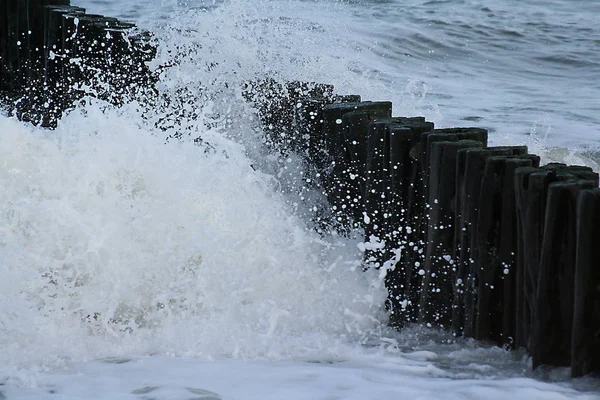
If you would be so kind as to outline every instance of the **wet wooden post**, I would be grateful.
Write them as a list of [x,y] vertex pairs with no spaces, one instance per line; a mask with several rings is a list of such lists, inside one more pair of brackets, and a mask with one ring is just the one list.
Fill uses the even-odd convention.
[[56,6],[64,6],[69,4],[69,0],[28,0],[28,14],[30,43],[31,67],[34,74],[36,88],[37,86],[40,91],[44,82],[44,67],[45,51],[44,47],[45,41],[45,8],[51,5]]
[[[431,161],[430,156],[433,143],[441,141],[472,140],[480,142],[485,146],[487,146],[488,132],[484,129],[467,127],[469,128],[451,128],[437,129],[427,132],[423,132],[421,136],[421,147],[423,186],[423,193],[426,209],[432,205],[427,203],[429,196],[428,188],[429,186],[429,176],[431,165]],[[426,220],[422,224],[427,225]]]
[[515,212],[516,204],[514,192],[514,172],[516,167],[539,166],[539,157],[526,155],[489,157],[486,161],[481,187],[481,199],[477,222],[477,246],[476,275],[477,309],[475,325],[475,338],[481,340],[492,340],[500,345],[511,344],[514,339],[512,332],[512,298],[513,294],[511,273],[514,273],[514,258],[516,247],[516,216]]
[[[458,140],[457,134],[451,133],[444,133],[439,130],[432,130],[434,131],[422,133],[420,142],[421,148],[421,165],[423,204],[417,230],[420,234],[418,243],[422,243],[419,250],[419,266],[415,268],[416,272],[420,279],[419,298],[417,313],[417,320],[429,324],[443,324],[446,308],[451,305],[445,305],[441,311],[436,311],[432,305],[439,296],[435,291],[440,288],[435,285],[441,281],[435,270],[428,273],[428,266],[430,270],[433,265],[428,263],[430,260],[430,255],[427,251],[430,242],[429,229],[431,227],[432,209],[435,205],[436,197],[430,197],[430,191],[436,192],[437,187],[433,187],[430,178],[432,167],[432,148],[436,142],[454,142]],[[435,293],[428,293],[433,290]]]
[[31,91],[33,89],[29,87],[29,83],[32,79],[33,73],[31,64],[32,60],[32,53],[31,55],[32,42],[30,22],[30,1],[17,0],[15,9],[16,13],[16,43],[17,65],[15,70],[17,71],[17,79],[20,79],[19,86]]
[[323,109],[328,105],[334,103],[345,103],[360,102],[360,96],[356,95],[348,96],[334,96],[327,93],[322,96],[314,96],[301,98],[294,109],[293,122],[293,135],[301,143],[297,150],[304,155],[309,163],[309,167],[315,169],[320,172],[324,170],[331,161],[327,150],[329,138],[324,135],[324,120]]
[[30,36],[28,33],[29,29],[28,18],[28,2],[20,0],[8,0],[9,3],[13,3],[11,11],[9,15],[9,24],[13,25],[13,30],[9,32],[11,41],[10,46],[13,52],[13,69],[17,83],[21,87],[25,86],[27,79],[27,70],[29,59],[29,42]]
[[9,67],[10,63],[8,57],[8,34],[9,30],[8,23],[8,2],[3,2],[0,6],[0,91],[3,92],[9,90]]
[[67,92],[72,93],[73,97],[77,98],[96,89],[95,83],[104,78],[103,62],[104,58],[104,53],[100,46],[99,36],[103,33],[105,28],[118,23],[118,19],[92,14],[69,13],[63,15],[62,29],[63,33],[62,37],[65,59],[63,63],[63,79],[66,83]]
[[[347,113],[342,116],[342,145],[347,151],[347,166],[346,171],[348,178],[342,207],[347,206],[352,202],[356,204],[355,199],[363,199],[357,203],[363,206],[362,210],[356,208],[353,218],[358,225],[364,227],[367,241],[374,237],[382,240],[381,229],[383,222],[383,216],[379,206],[381,199],[381,193],[377,193],[377,189],[380,185],[383,163],[383,132],[372,126],[370,122],[391,117],[391,103],[380,103],[380,108],[375,110],[358,110]],[[373,259],[374,266],[381,267],[381,259]],[[368,188],[368,184],[376,186]],[[370,147],[374,153],[369,152]]]
[[86,11],[75,7],[65,6],[53,6],[43,6],[43,23],[44,37],[42,42],[44,51],[43,57],[44,79],[47,86],[53,83],[58,79],[62,70],[61,61],[63,60],[62,33],[62,15],[66,13],[79,11],[82,13]]
[[36,6],[42,6],[38,0],[7,0],[8,8],[7,18],[9,27],[7,39],[9,67],[8,76],[12,84],[8,84],[14,107],[13,110],[20,119],[29,122],[38,123],[40,118],[39,113],[35,111],[41,106],[42,99],[40,83],[40,72],[39,65],[41,61],[40,52],[41,43],[36,43],[35,40],[40,34],[37,24],[40,10],[36,10]]
[[[404,173],[406,163],[411,163],[408,154],[411,148],[406,146],[406,140],[411,141],[416,135],[408,125],[416,123],[428,127],[433,125],[420,118],[416,121],[408,118],[390,118],[373,121],[369,124],[367,134],[368,138],[368,145],[367,166],[374,165],[366,171],[365,203],[369,205],[367,212],[371,214],[379,214],[379,224],[382,232],[387,232],[385,240],[392,240],[392,233],[394,221],[392,214],[397,214],[403,203],[402,186],[398,181]],[[399,191],[393,191],[392,186]],[[400,140],[405,140],[402,145]]]
[[396,194],[400,196],[401,205],[405,210],[404,222],[409,225],[416,225],[415,217],[422,213],[422,208],[425,203],[422,191],[423,182],[422,169],[422,151],[421,141],[424,134],[434,131],[434,124],[427,121],[422,117],[394,117],[390,126],[390,150],[394,155],[392,170],[392,174],[398,181],[394,184],[397,189]]
[[[395,121],[389,125],[389,168],[390,172],[389,176],[390,184],[389,192],[391,201],[394,205],[391,211],[391,222],[392,228],[398,238],[403,237],[400,233],[401,223],[406,224],[406,217],[408,205],[408,194],[410,190],[411,171],[412,171],[410,152],[411,149],[418,140],[419,133],[415,133],[415,131],[408,126],[398,121]],[[405,240],[403,244],[407,244]]]
[[506,161],[503,188],[504,188],[502,218],[499,247],[498,253],[504,278],[504,289],[502,333],[502,344],[515,347],[517,332],[517,276],[519,244],[517,206],[517,195],[515,185],[516,171],[521,168],[538,168],[540,164],[540,157],[536,155],[526,155],[528,156],[510,158]]
[[[360,96],[355,95],[345,96],[334,96],[331,92],[322,94],[314,94],[309,97],[303,97],[298,100],[293,110],[292,137],[290,145],[296,153],[301,155],[306,160],[304,180],[304,187],[316,189],[324,193],[323,178],[326,167],[332,162],[328,150],[328,143],[331,138],[324,136],[324,121],[323,110],[325,106],[335,103],[360,102]],[[328,205],[319,203],[308,217],[316,226],[319,231],[331,229],[331,221],[326,217],[332,213]],[[363,207],[354,202],[351,206]]]
[[[119,105],[123,104],[136,85],[140,87],[152,87],[151,74],[143,66],[144,62],[134,49],[138,46],[131,40],[131,31],[135,25],[119,21],[117,22],[110,22],[108,26],[101,24],[96,26],[101,29],[101,39],[99,46],[102,57],[93,64],[95,68],[100,68],[104,71],[102,77],[97,80],[97,97],[113,104]],[[142,78],[143,74],[147,78]]]
[[577,210],[577,240],[574,300],[574,309],[573,313],[571,375],[576,378],[600,370],[600,270],[599,266],[600,254],[600,196],[600,189],[581,190]]
[[571,366],[572,329],[574,305],[575,266],[577,242],[577,205],[579,192],[584,189],[596,188],[598,184],[597,175],[595,179],[570,179],[566,181],[551,183],[548,188],[547,205],[541,256],[534,318],[532,347],[530,350],[532,355],[534,368],[543,364],[558,366]]
[[[364,226],[364,218],[363,214],[365,202],[364,193],[366,153],[366,133],[369,122],[379,119],[389,118],[391,114],[391,102],[362,102],[360,103],[336,103],[325,106],[323,110],[324,123],[323,128],[323,134],[328,140],[328,146],[327,151],[331,160],[325,172],[324,181],[325,188],[337,222],[344,226]],[[346,214],[345,209],[351,210]]]
[[518,154],[525,154],[528,150],[523,146],[516,147],[496,147],[480,149],[463,149],[458,152],[456,186],[457,197],[456,210],[454,257],[457,262],[456,279],[454,283],[453,328],[455,334],[473,338],[475,334],[476,302],[476,286],[478,255],[477,221],[481,196],[481,184],[485,168],[486,159],[493,156],[506,156]]
[[367,169],[365,173],[365,211],[373,225],[373,233],[386,243],[385,249],[381,252],[381,265],[392,256],[388,252],[392,250],[389,246],[391,241],[391,207],[396,206],[391,201],[391,194],[389,190],[389,178],[391,174],[389,163],[389,153],[390,127],[391,119],[379,119],[368,124],[367,131],[367,152],[366,163]]
[[79,15],[85,14],[85,9],[78,7],[73,7],[65,5],[52,5],[43,7],[43,24],[44,28],[43,49],[43,89],[46,96],[47,104],[43,117],[42,126],[49,127],[55,126],[63,111],[68,107],[68,102],[64,100],[68,90],[63,73],[65,68],[64,63],[68,61],[64,46],[63,31],[63,18],[64,14]]
[[[433,141],[430,134],[430,144],[429,197],[428,202],[430,206],[429,211],[426,253],[419,311],[419,321],[444,327],[450,327],[452,318],[453,287],[456,265],[452,252],[454,241],[454,223],[456,218],[453,205],[456,195],[456,172],[458,151],[463,149],[480,148],[484,145],[481,141],[472,140]],[[448,138],[458,139],[456,134],[443,134]]]
[[516,346],[531,348],[531,342],[538,282],[540,258],[546,209],[546,197],[548,185],[557,179],[555,169],[550,167],[538,168],[519,168],[515,174],[515,187],[517,206],[518,230],[518,251],[516,281],[516,307],[517,321]]
[[[302,137],[296,136],[298,124],[294,121],[297,114],[297,110],[301,113],[305,103],[310,100],[317,100],[325,104],[333,103],[333,86],[311,82],[300,82],[296,81],[282,84],[270,79],[254,84],[250,89],[253,100],[258,106],[263,125],[269,144],[283,153],[294,151],[302,142]],[[146,48],[149,39],[138,36],[128,39],[142,49]],[[137,55],[143,59],[149,56],[146,49],[142,54]],[[132,75],[128,70],[123,77]],[[124,54],[130,53],[125,49]],[[135,71],[133,75],[140,75]],[[138,63],[133,61],[133,65]]]
[[406,120],[406,124],[413,132],[414,136],[409,153],[409,174],[406,180],[406,190],[404,210],[404,234],[407,245],[401,260],[401,264],[405,270],[407,277],[407,288],[409,295],[407,302],[406,318],[410,321],[417,322],[420,300],[420,294],[422,287],[422,276],[420,272],[424,263],[426,230],[423,221],[426,206],[424,177],[423,175],[426,143],[421,142],[435,129],[433,123],[417,118],[411,118]]
[[297,151],[309,160],[311,167],[320,168],[324,166],[326,155],[324,151],[324,138],[322,137],[323,125],[323,108],[331,102],[326,99],[308,98],[302,98],[299,103],[299,107],[294,108],[293,125],[293,135],[300,142]]
[[[293,81],[281,86],[281,92],[271,98],[278,107],[273,107],[274,104],[269,104],[269,109],[264,111],[269,122],[267,128],[277,147],[286,153],[292,151],[301,151],[305,141],[299,131],[300,121],[295,120],[297,116],[302,115],[307,107],[312,103],[313,107],[317,107],[321,110],[325,105],[333,102],[333,86],[311,82],[305,82]],[[130,39],[139,49],[144,49],[150,38],[144,38],[137,35]],[[128,71],[125,76],[136,76],[141,74]],[[265,102],[264,96],[259,91],[260,102]],[[134,57],[146,57],[149,55],[137,53]],[[138,64],[133,61],[133,65]]]
[[277,82],[273,79],[267,79],[260,81],[246,82],[243,90],[243,94],[246,100],[252,103],[257,109],[258,118],[259,118],[264,132],[267,145],[271,146],[278,142],[282,130],[284,131],[290,127],[287,123],[288,119],[291,123],[292,118],[288,114],[292,112],[290,104],[286,100],[284,87],[281,83]]
[[410,223],[408,198],[411,191],[412,173],[416,167],[410,155],[411,149],[418,143],[422,129],[433,130],[433,124],[427,122],[422,118],[415,119],[401,118],[393,118],[389,126],[388,159],[387,164],[390,172],[388,178],[389,189],[388,194],[390,201],[387,211],[390,216],[389,222],[391,251],[394,257],[394,269],[386,274],[386,286],[389,292],[388,303],[391,312],[390,319],[391,325],[398,328],[402,327],[406,323],[416,318],[416,293],[412,267],[406,268],[409,264],[410,240],[411,234],[407,229]]
[[407,322],[416,321],[418,316],[419,295],[421,288],[421,277],[418,273],[421,267],[421,259],[424,255],[424,235],[420,228],[425,201],[423,197],[423,187],[421,146],[420,142],[425,132],[431,132],[434,128],[433,123],[427,121],[422,117],[395,117],[390,127],[390,198],[394,198],[394,206],[390,207],[393,242],[399,245],[396,250],[392,250],[396,266],[393,275],[390,279],[391,287],[403,287],[402,293],[390,297],[390,302],[396,304],[393,322],[400,327]]
[[23,81],[20,71],[20,66],[22,54],[20,38],[24,20],[20,19],[21,1],[17,0],[4,0],[6,29],[3,35],[6,41],[5,54],[5,75],[6,79],[5,84],[6,90],[10,92],[15,92],[20,89]]

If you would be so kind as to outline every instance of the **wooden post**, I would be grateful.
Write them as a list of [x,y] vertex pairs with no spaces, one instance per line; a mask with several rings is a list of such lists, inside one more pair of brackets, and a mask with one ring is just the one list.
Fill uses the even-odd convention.
[[391,174],[389,167],[389,141],[390,135],[389,128],[391,120],[388,119],[374,121],[369,123],[366,133],[367,146],[365,180],[364,198],[365,198],[364,210],[370,220],[370,230],[369,234],[375,235],[386,242],[386,251],[384,250],[381,255],[382,259],[378,261],[381,265],[389,258],[391,225],[390,205],[390,194],[388,190],[388,178]]
[[481,184],[485,168],[486,158],[494,156],[505,156],[526,154],[528,149],[524,146],[517,146],[513,147],[496,147],[480,149],[466,149],[458,151],[457,172],[457,198],[461,202],[456,204],[456,210],[457,220],[455,226],[455,258],[458,262],[457,269],[457,277],[455,283],[455,295],[453,307],[453,329],[456,335],[462,334],[467,337],[475,337],[475,327],[477,290],[475,285],[477,277],[478,253],[478,243],[479,239],[476,233],[478,229],[478,217],[481,195]]
[[541,255],[534,318],[532,347],[530,350],[532,355],[534,368],[543,364],[558,366],[571,366],[572,329],[574,306],[574,295],[577,227],[576,223],[578,195],[581,190],[598,186],[597,176],[592,180],[572,179],[562,182],[554,182],[549,185]]
[[9,2],[4,2],[0,4],[0,92],[5,92],[10,89],[9,80],[10,63],[8,49],[9,41],[8,8]]
[[337,103],[344,103],[357,99],[360,103],[360,96],[331,98],[330,96],[324,96],[320,97],[308,97],[300,99],[294,110],[293,123],[293,135],[300,143],[297,147],[297,151],[304,155],[312,167],[321,172],[326,168],[331,161],[327,150],[328,146],[328,139],[324,134],[324,117],[323,110],[328,104]]
[[15,91],[19,88],[22,81],[19,75],[20,60],[19,58],[20,54],[19,47],[20,31],[19,4],[19,0],[5,0],[6,14],[6,57],[6,86],[8,91]]
[[547,189],[549,184],[557,179],[555,169],[547,167],[542,169],[532,168],[522,168],[517,170],[515,176],[515,187],[517,206],[518,230],[518,252],[516,280],[517,324],[516,345],[531,348],[531,342],[537,290],[537,285],[539,273],[539,264],[544,227]]
[[75,14],[63,14],[63,44],[66,58],[63,63],[63,71],[66,75],[67,89],[73,90],[75,98],[85,94],[84,85],[90,89],[94,89],[94,84],[98,79],[102,79],[103,71],[104,52],[100,47],[100,42],[98,38],[103,33],[103,29],[119,22],[114,18],[108,18],[101,15],[75,13]]
[[[342,226],[363,226],[363,210],[353,206],[355,198],[362,207],[365,203],[364,192],[366,165],[367,129],[369,122],[379,119],[389,118],[391,114],[391,102],[362,102],[360,103],[336,103],[325,106],[323,110],[324,123],[323,128],[323,135],[326,139],[328,145],[327,152],[331,160],[324,175],[324,185],[337,222]],[[343,211],[347,208],[354,211],[350,215]]]
[[488,143],[488,131],[482,128],[468,127],[462,127],[460,128],[449,128],[435,129],[434,133],[447,134],[451,134],[456,135],[458,140],[471,140],[481,142],[485,148]]
[[[302,103],[303,99],[324,99],[327,104],[333,102],[333,86],[311,82],[300,82],[296,81],[285,84],[281,84],[271,79],[267,79],[261,82],[255,83],[249,86],[246,93],[258,107],[263,127],[270,145],[285,154],[292,150],[297,144],[299,138],[294,137],[294,119],[298,105]],[[132,42],[139,42],[138,47],[144,48],[144,42],[148,40],[137,36]]]
[[504,188],[502,218],[499,247],[498,253],[504,278],[504,288],[502,334],[502,344],[509,345],[514,348],[517,334],[517,309],[516,305],[517,297],[517,262],[519,247],[517,205],[517,197],[515,183],[516,171],[521,168],[539,167],[540,159],[537,155],[529,155],[522,157],[509,158],[506,163],[503,187]]
[[49,5],[43,7],[43,25],[44,29],[43,46],[43,59],[42,63],[43,77],[43,88],[47,103],[43,117],[42,126],[49,127],[55,126],[62,113],[68,106],[65,96],[68,91],[63,75],[64,65],[67,55],[65,52],[63,37],[63,16],[66,14],[83,14],[86,9],[62,5]]
[[[458,151],[464,149],[481,148],[484,144],[478,141],[470,140],[448,141],[435,141],[434,135],[430,135],[428,139],[431,145],[430,153],[429,186],[429,211],[426,253],[419,311],[419,321],[444,327],[450,327],[452,318],[453,288],[453,283],[455,279],[456,263],[453,258],[452,249],[454,242],[454,227],[455,219],[454,204],[456,193],[456,172]],[[456,138],[456,134],[444,135],[448,136]]]
[[[423,135],[434,130],[434,124],[421,117],[413,118],[394,118],[395,124],[410,129],[412,135],[405,136],[401,143],[411,146],[399,153],[407,155],[409,161],[400,170],[397,176],[401,178],[403,182],[400,194],[401,200],[399,214],[403,216],[402,225],[398,227],[399,239],[403,244],[403,248],[400,264],[396,269],[402,268],[406,277],[405,285],[407,296],[403,301],[402,323],[398,320],[398,324],[413,321],[417,321],[422,281],[422,276],[418,273],[422,269],[425,253],[425,232],[422,226],[424,209],[426,202],[424,198],[423,165],[424,152],[422,143]],[[400,137],[396,137],[396,143]]]
[[433,130],[433,125],[421,119],[394,118],[389,127],[389,159],[387,163],[389,170],[389,191],[388,195],[390,202],[387,211],[390,216],[389,225],[392,247],[399,255],[393,271],[388,271],[386,278],[386,286],[390,295],[388,301],[391,311],[390,321],[391,325],[400,328],[407,322],[416,319],[416,283],[412,266],[410,266],[409,255],[412,250],[409,245],[411,234],[408,229],[412,223],[409,218],[409,195],[412,191],[412,172],[417,169],[410,155],[411,149],[417,144],[423,129]]
[[144,63],[145,59],[140,56],[139,51],[135,51],[137,46],[144,46],[140,43],[136,44],[131,38],[131,31],[134,26],[130,24],[119,21],[118,23],[111,23],[110,26],[103,27],[103,40],[100,45],[104,47],[104,60],[100,62],[105,66],[106,74],[102,79],[106,84],[98,88],[98,96],[114,104],[122,104],[135,87],[152,87],[151,75]]
[[474,265],[476,277],[477,295],[477,309],[475,325],[475,337],[480,340],[492,340],[501,345],[514,341],[512,330],[512,297],[514,292],[511,274],[514,270],[516,243],[516,204],[514,190],[514,172],[517,167],[539,166],[539,157],[535,156],[521,155],[519,156],[499,156],[489,157],[486,161],[481,187],[480,203],[477,224],[477,260]]
[[573,377],[577,377],[594,372],[600,371],[600,270],[599,266],[600,254],[600,189],[581,190],[577,211],[577,240],[573,319],[571,373]]

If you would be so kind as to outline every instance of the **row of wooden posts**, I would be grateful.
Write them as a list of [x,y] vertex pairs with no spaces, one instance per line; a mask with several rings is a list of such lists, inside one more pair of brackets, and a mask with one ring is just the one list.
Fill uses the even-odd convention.
[[0,104],[23,120],[47,127],[54,127],[63,112],[73,106],[73,102],[88,94],[115,104],[122,103],[137,86],[147,84],[151,78],[146,62],[155,56],[148,32],[135,31],[135,25],[100,15],[87,14],[83,8],[69,5],[69,0],[1,0],[0,9]]
[[[557,164],[540,165],[540,157],[528,153],[526,146],[487,147],[488,131],[480,128],[434,129],[434,124],[421,117],[392,117],[391,102],[362,102],[360,96],[335,96],[331,85],[300,83],[281,84],[270,80],[250,84],[244,89],[245,97],[256,105],[269,141],[281,151],[300,153],[316,173],[313,180],[328,198],[336,228],[365,229],[365,265],[369,268],[385,268],[391,326],[399,327],[415,322],[446,328],[459,335],[494,342],[505,347],[526,347],[537,365],[570,366],[573,377],[600,371],[600,192],[597,173],[586,167]],[[132,87],[154,84],[145,62],[155,55],[146,33],[132,34],[132,25],[110,18],[86,14],[82,8],[69,6],[68,0],[5,0],[0,7],[0,91],[4,101],[21,119],[52,127],[64,111],[85,94],[120,104]]]
[[587,167],[552,164],[540,166],[540,157],[529,153],[526,146],[487,147],[488,131],[480,128],[434,129],[434,124],[421,117],[392,117],[392,104],[388,102],[361,102],[359,96],[334,96],[332,86],[300,83],[279,85],[271,81],[247,88],[248,95],[257,105],[267,132],[274,143],[283,142],[284,150],[302,153],[309,164],[318,166],[320,182],[338,221],[365,229],[365,241],[378,243],[365,253],[365,262],[372,267],[387,269],[388,304],[391,314],[391,324],[397,327],[416,322],[450,329],[458,335],[494,342],[501,346],[528,348],[534,365],[570,366],[573,377],[600,371],[600,192],[597,173]]

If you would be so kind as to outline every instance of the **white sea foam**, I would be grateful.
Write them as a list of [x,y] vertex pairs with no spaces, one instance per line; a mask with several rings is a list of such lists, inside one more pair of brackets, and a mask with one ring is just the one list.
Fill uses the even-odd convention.
[[[277,155],[267,155],[251,111],[241,96],[243,82],[268,75],[282,80],[319,75],[320,69],[342,76],[345,69],[336,56],[317,53],[325,29],[316,22],[281,17],[266,1],[251,6],[235,0],[209,17],[203,10],[178,15],[176,21],[155,21],[160,44],[155,69],[171,63],[161,74],[158,95],[117,109],[89,98],[63,118],[55,131],[43,131],[2,116],[0,145],[1,263],[3,270],[0,294],[0,356],[5,375],[15,368],[30,368],[125,354],[175,354],[206,358],[234,357],[277,358],[336,352],[373,334],[384,322],[383,304],[386,292],[377,273],[362,273],[358,239],[339,237],[333,233],[316,233],[310,224],[293,213],[299,206],[281,192],[282,186],[292,187],[297,181],[277,178],[286,167],[301,172],[302,167],[289,158],[282,167]],[[309,205],[323,200],[315,193],[301,198]]]
[[2,118],[0,188],[1,220],[0,241],[3,278],[0,284],[0,357],[5,368],[73,360],[83,360],[129,353],[186,354],[206,358],[228,356],[277,358],[327,350],[369,334],[379,324],[384,295],[381,283],[360,271],[360,260],[353,240],[318,235],[291,214],[272,177],[253,170],[241,146],[228,140],[213,141],[210,153],[190,142],[164,144],[164,140],[140,127],[139,121],[120,110],[101,109],[93,104],[66,117],[56,131],[50,132],[28,127],[12,119]]
[[[151,398],[163,400],[197,399],[210,400],[225,400],[264,399],[271,400],[342,399],[347,400],[408,398],[466,400],[488,399],[493,400],[504,400],[508,397],[517,400],[596,400],[596,394],[580,392],[554,384],[523,378],[503,378],[495,376],[476,379],[457,379],[451,374],[436,367],[426,360],[428,356],[415,352],[403,356],[389,356],[365,357],[359,360],[332,363],[328,362],[315,363],[280,361],[275,362],[227,360],[205,362],[192,359],[178,359],[158,356],[129,359],[116,359],[79,365],[68,371],[56,371],[37,387],[28,389],[9,388],[5,392],[8,399],[21,398],[76,400],[83,399],[120,399]],[[482,371],[482,375],[494,373],[489,370]]]

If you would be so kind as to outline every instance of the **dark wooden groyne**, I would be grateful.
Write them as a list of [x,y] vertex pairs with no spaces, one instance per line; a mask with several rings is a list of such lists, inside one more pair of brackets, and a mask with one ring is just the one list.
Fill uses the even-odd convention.
[[155,57],[148,33],[135,30],[132,24],[99,15],[87,14],[83,8],[69,5],[69,0],[2,0],[0,7],[0,104],[22,120],[46,127],[54,127],[63,112],[84,96],[88,95],[117,104],[122,103],[140,87],[149,87],[153,78],[145,62]]
[[[492,342],[508,348],[525,347],[532,356],[534,369],[540,365],[569,366],[574,377],[600,371],[600,192],[597,173],[586,167],[557,164],[540,165],[540,159],[524,146],[487,147],[488,131],[480,128],[437,129],[422,117],[392,117],[391,102],[365,102],[358,95],[336,96],[332,86],[299,82],[283,84],[270,80],[248,84],[243,93],[257,108],[269,143],[279,151],[300,153],[310,167],[310,184],[318,187],[327,197],[331,207],[328,224],[342,231],[365,230],[365,268],[385,269],[391,325],[401,329],[406,323],[420,323],[452,330],[456,335]],[[135,93],[135,87],[152,87],[153,79],[145,63],[155,55],[147,34],[133,31],[133,26],[111,18],[86,14],[82,8],[70,6],[68,0],[5,0],[0,7],[0,92],[3,104],[23,120],[52,128],[63,112],[86,94],[120,105]]]
[[479,128],[434,129],[434,124],[421,117],[392,117],[392,104],[388,102],[364,102],[357,96],[334,96],[332,86],[301,83],[281,84],[265,82],[248,88],[248,97],[256,103],[268,135],[286,151],[294,151],[304,155],[309,164],[318,167],[319,184],[334,210],[333,220],[339,225],[365,229],[365,242],[379,243],[365,250],[365,263],[368,268],[386,268],[390,324],[399,328],[412,321],[450,329],[458,335],[489,341],[508,348],[524,347],[532,354],[533,365],[569,366],[574,377],[600,371],[600,192],[597,173],[586,167],[557,164],[540,165],[540,157],[529,153],[526,146],[487,147],[487,130]]

